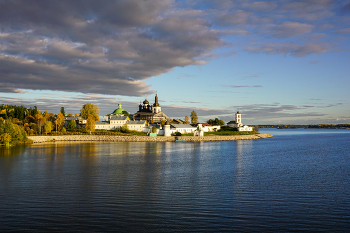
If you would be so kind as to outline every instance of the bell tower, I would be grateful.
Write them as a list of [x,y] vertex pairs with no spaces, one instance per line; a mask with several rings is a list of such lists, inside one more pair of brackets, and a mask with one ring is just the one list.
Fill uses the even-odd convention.
[[155,103],[153,105],[152,111],[153,113],[157,113],[161,112],[161,108],[159,104],[157,95],[156,93],[155,99]]
[[237,113],[235,115],[235,120],[237,125],[241,125],[242,123],[241,119],[241,115],[238,110]]

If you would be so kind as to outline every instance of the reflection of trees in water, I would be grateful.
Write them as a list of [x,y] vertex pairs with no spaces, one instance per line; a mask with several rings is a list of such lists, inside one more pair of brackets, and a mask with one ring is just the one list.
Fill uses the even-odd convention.
[[0,157],[19,156],[22,155],[24,153],[24,149],[27,147],[24,145],[18,145],[20,146],[4,147],[0,147]]

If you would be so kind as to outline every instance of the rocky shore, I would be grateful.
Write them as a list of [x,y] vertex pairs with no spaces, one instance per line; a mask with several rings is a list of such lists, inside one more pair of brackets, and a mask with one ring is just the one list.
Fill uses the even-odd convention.
[[185,141],[218,141],[239,140],[260,139],[273,137],[272,135],[260,133],[261,134],[247,135],[223,136],[211,136],[197,137],[191,136],[167,137],[159,136],[155,137],[143,136],[123,136],[101,135],[75,135],[53,136],[29,136],[27,137],[35,143],[40,143],[60,141],[95,141],[118,142],[166,142]]

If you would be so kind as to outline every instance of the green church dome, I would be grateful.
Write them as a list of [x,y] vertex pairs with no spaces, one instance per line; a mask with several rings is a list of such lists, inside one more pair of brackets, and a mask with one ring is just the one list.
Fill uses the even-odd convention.
[[123,110],[124,112],[125,110],[121,108],[121,105],[119,101],[118,107],[119,108],[115,110],[112,114],[116,115],[121,114],[123,114]]

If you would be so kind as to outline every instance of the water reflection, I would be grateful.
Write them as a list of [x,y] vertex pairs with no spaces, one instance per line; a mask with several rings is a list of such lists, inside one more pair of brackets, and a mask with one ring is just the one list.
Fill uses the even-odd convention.
[[[173,231],[218,232],[239,230],[249,232],[261,231],[256,225],[271,231],[295,231],[306,225],[304,219],[311,221],[305,213],[320,213],[319,206],[335,210],[331,217],[345,226],[348,222],[349,205],[350,201],[346,186],[349,182],[349,174],[348,138],[341,140],[336,138],[326,146],[331,148],[321,156],[323,151],[307,149],[313,143],[305,143],[303,147],[299,146],[301,139],[296,136],[293,141],[275,138],[270,139],[216,142],[170,143],[141,142],[93,143],[58,143],[35,145],[22,148],[0,149],[0,193],[2,197],[0,227],[6,231],[26,230],[29,225],[33,231],[40,229],[44,231],[91,231],[95,232],[116,231]],[[337,207],[335,202],[326,202],[324,198],[319,198],[324,194],[335,199],[342,205]],[[313,215],[318,223],[327,221],[327,216]],[[297,223],[297,227],[290,225],[291,220]],[[283,228],[287,223],[292,228]],[[300,193],[307,194],[305,199]]]

